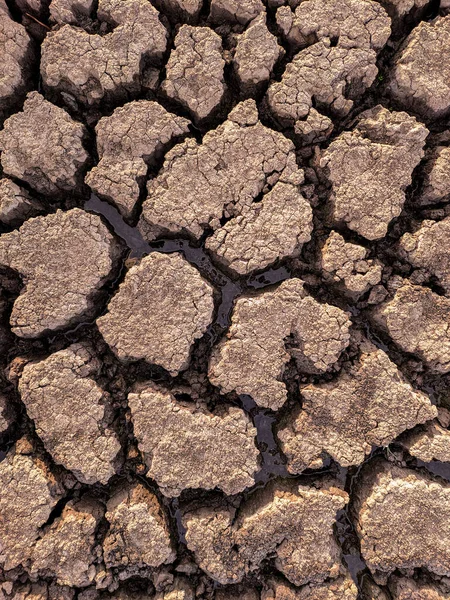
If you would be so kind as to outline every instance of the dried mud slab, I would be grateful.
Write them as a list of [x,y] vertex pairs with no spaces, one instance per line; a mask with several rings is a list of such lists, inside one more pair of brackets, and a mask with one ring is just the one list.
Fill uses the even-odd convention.
[[32,71],[35,60],[35,47],[32,40],[24,27],[12,18],[5,0],[0,0],[0,54],[2,58],[0,66],[0,125],[10,111],[22,102],[27,91],[33,87],[33,80]]
[[188,25],[183,25],[178,32],[174,41],[174,48],[171,53],[166,68],[166,79],[162,84],[161,88],[169,98],[178,102],[189,111],[193,118],[197,123],[207,118],[220,104],[226,89],[224,75],[225,62],[222,56],[222,38],[208,27],[195,27]]
[[405,281],[397,290],[394,296],[374,309],[373,318],[376,324],[391,337],[394,342],[405,352],[411,353],[420,357],[428,368],[438,373],[446,373],[450,371],[450,335],[448,331],[448,324],[450,317],[450,300],[434,293],[430,289],[415,285]]
[[423,182],[422,189],[419,198],[419,204],[424,205],[446,202],[450,199],[450,147],[442,146],[438,146],[428,150],[426,154],[426,162],[424,167]]
[[450,485],[440,480],[435,480],[420,472],[394,467],[390,467],[385,463],[371,466],[370,471],[366,471],[357,491],[355,506],[356,527],[360,539],[362,556],[372,573],[382,581],[395,570],[409,571],[415,568],[424,568],[438,575],[448,577],[450,570],[449,551],[450,527],[448,516],[450,497]]
[[164,165],[156,178],[150,180],[148,184],[148,198],[144,203],[138,229],[149,242],[162,234],[173,233],[183,233],[199,239],[205,231],[220,229],[221,218],[237,216],[279,180],[298,182],[300,173],[295,160],[294,144],[283,135],[264,126],[259,120],[255,100],[248,100],[237,105],[229,114],[226,122],[204,135],[201,145],[191,138],[176,146],[166,154]]
[[322,105],[338,116],[344,116],[350,111],[354,102],[374,81],[378,71],[376,64],[377,52],[382,49],[390,35],[390,19],[381,5],[371,0],[308,0],[299,4],[294,13],[289,7],[281,7],[277,12],[277,24],[294,50],[302,48],[288,64],[280,82],[274,82],[267,92],[267,102],[276,120],[283,126],[293,127],[297,122],[307,118],[313,106]]
[[241,409],[232,407],[224,410],[222,414],[215,415],[204,409],[196,409],[195,405],[187,405],[180,402],[170,393],[152,384],[140,384],[139,390],[128,395],[128,399],[135,434],[149,470],[147,476],[155,480],[163,494],[167,496],[179,496],[184,489],[193,488],[210,489],[219,488],[229,495],[238,493],[254,484],[254,475],[259,469],[259,452],[255,444],[257,431],[252,425],[250,420]]
[[106,518],[110,526],[103,545],[105,563],[108,568],[117,568],[122,571],[121,580],[139,573],[141,568],[153,568],[164,564],[173,562],[176,556],[172,544],[169,532],[167,518],[156,496],[140,483],[135,483],[122,486],[109,500],[107,506]]
[[0,483],[2,492],[0,496],[0,563],[5,570],[9,570],[21,565],[26,566],[31,556],[33,546],[40,535],[40,531],[49,518],[54,507],[63,494],[63,489],[43,461],[33,455],[32,448],[26,439],[22,439],[9,451],[6,457],[0,464]]
[[11,227],[17,227],[22,224],[25,220],[36,216],[44,211],[43,205],[37,200],[31,197],[28,191],[16,184],[12,180],[5,178],[0,178],[0,222]]
[[270,78],[274,67],[277,61],[284,52],[283,48],[279,45],[276,37],[267,28],[267,18],[265,13],[262,13],[252,21],[244,33],[238,36],[236,48],[234,56],[234,67],[242,90],[246,93],[251,93],[255,91],[265,82]]
[[160,20],[158,11],[146,0],[100,0],[97,13],[98,19],[112,26],[113,30],[105,35],[91,34],[80,28],[69,25],[48,33],[42,45],[41,74],[45,90],[49,93],[68,93],[84,106],[97,106],[103,100],[116,102],[138,94],[142,88],[142,69],[145,64],[159,64],[167,46],[168,32]]
[[[205,246],[222,266],[242,276],[256,270],[264,269],[279,259],[298,256],[304,244],[310,240],[313,227],[313,213],[310,203],[303,197],[294,183],[279,181],[260,201],[252,204],[238,216],[231,219],[207,239]],[[303,176],[299,173],[298,184],[303,181]]]
[[95,563],[96,557],[94,549],[96,543],[95,533],[103,512],[100,504],[94,500],[87,497],[77,503],[70,503],[65,506],[60,517],[55,520],[34,547],[32,553],[32,565],[30,571],[31,576],[54,576],[58,584],[73,587],[86,587],[93,583],[96,573]]
[[337,224],[344,223],[352,230],[370,240],[375,240],[385,236],[391,221],[401,213],[405,200],[405,190],[411,184],[413,171],[425,154],[423,149],[428,130],[414,118],[403,112],[391,112],[379,105],[360,114],[354,131],[343,133],[334,140],[323,154],[320,164],[328,177],[332,187],[329,203],[330,216],[332,221]]
[[73,120],[66,111],[52,104],[37,92],[29,92],[22,111],[7,119],[0,134],[1,163],[5,174],[23,180],[39,193],[52,196],[60,196],[67,192],[76,192],[80,188],[89,157],[84,145],[87,132],[82,124]]
[[320,262],[323,278],[327,283],[336,284],[338,288],[355,300],[381,281],[383,266],[377,259],[367,259],[368,250],[362,246],[352,243],[348,243],[339,233],[332,231],[321,249]]
[[17,230],[0,236],[0,263],[17,271],[22,278],[23,286],[19,297],[15,300],[10,319],[12,330],[19,337],[34,338],[46,333],[68,327],[90,317],[96,309],[95,299],[102,287],[114,276],[121,253],[121,246],[98,217],[77,208],[66,212],[58,211],[54,214],[28,220]]
[[411,455],[426,463],[433,461],[450,462],[450,431],[446,428],[442,427],[437,421],[433,421],[420,430],[412,432],[402,440],[402,444]]
[[108,396],[92,378],[100,372],[101,364],[92,354],[92,350],[82,344],[74,344],[68,348],[55,353],[43,361],[26,365],[19,382],[19,390],[28,414],[35,424],[37,433],[55,462],[72,471],[79,481],[89,484],[100,482],[104,484],[113,476],[119,463],[118,456],[120,444],[115,433],[110,429],[107,412],[109,400]]
[[384,351],[365,342],[358,362],[345,368],[335,381],[319,384],[312,384],[301,388],[302,404],[280,429],[277,435],[281,443],[281,448],[287,459],[287,467],[290,473],[301,473],[305,468],[322,468],[326,455],[330,456],[344,467],[361,464],[374,446],[387,446],[404,431],[434,418],[438,412],[426,395],[413,389]]
[[[166,255],[154,252],[129,270],[115,295],[109,303],[107,314],[97,319],[98,328],[104,339],[121,360],[128,361],[143,359],[164,368],[174,376],[188,366],[192,344],[203,335],[212,321],[214,306],[214,291],[211,285],[202,278],[198,271],[178,254]],[[146,326],[142,327],[144,321]]]
[[114,111],[111,116],[100,119],[96,127],[97,146],[100,162],[87,175],[85,181],[95,193],[116,205],[124,217],[130,217],[139,199],[149,164],[154,163],[169,145],[172,141],[188,133],[189,121],[165,110],[161,105],[153,101],[141,100],[128,103]]
[[225,503],[219,506],[210,505],[185,512],[182,518],[183,525],[186,529],[187,546],[194,554],[198,565],[217,582],[227,584],[240,582],[247,574],[257,571],[262,561],[270,555],[275,555],[275,567],[280,571],[296,586],[312,582],[320,583],[330,577],[337,577],[340,571],[340,552],[332,533],[337,511],[344,507],[348,500],[347,494],[338,488],[325,485],[321,488],[317,481],[316,487],[300,486],[286,482],[269,484],[267,488],[254,494],[237,512]]
[[358,595],[358,589],[348,574],[346,577],[340,577],[327,583],[316,585],[307,585],[299,589],[294,587],[283,581],[275,579],[268,582],[268,589],[263,591],[261,596],[261,600],[356,600]]
[[450,112],[450,86],[448,68],[450,57],[450,17],[440,17],[431,22],[421,22],[413,30],[406,40],[400,52],[396,55],[393,66],[390,72],[388,87],[392,98],[404,108],[416,112],[426,119],[434,119],[445,117]]
[[400,241],[400,255],[414,267],[423,270],[425,275],[434,275],[447,293],[450,293],[450,247],[449,243],[450,231],[450,216],[441,221],[437,222],[430,220],[423,221],[419,229],[414,233],[407,233],[403,235]]
[[[236,301],[230,329],[225,338],[213,350],[209,367],[209,380],[224,393],[233,392],[250,395],[258,405],[276,410],[284,404],[287,398],[287,391],[282,378],[287,363],[294,357],[300,370],[309,373],[321,373],[332,369],[344,348],[348,345],[350,322],[345,312],[336,307],[320,303],[307,294],[300,279],[292,279],[282,283],[275,290],[267,291],[251,296],[242,296]],[[287,349],[286,340],[290,335],[292,339],[291,348]]]
[[232,25],[237,24],[245,26],[260,14],[266,10],[261,0],[211,0],[210,9],[210,18],[213,23],[218,24],[228,23]]

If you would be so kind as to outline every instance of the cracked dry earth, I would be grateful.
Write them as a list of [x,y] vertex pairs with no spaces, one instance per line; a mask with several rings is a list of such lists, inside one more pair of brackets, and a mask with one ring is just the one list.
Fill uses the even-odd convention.
[[450,0],[0,0],[0,600],[450,600]]

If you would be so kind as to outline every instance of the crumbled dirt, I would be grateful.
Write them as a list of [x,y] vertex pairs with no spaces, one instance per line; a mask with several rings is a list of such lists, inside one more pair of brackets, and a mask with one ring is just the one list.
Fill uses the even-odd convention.
[[450,600],[450,0],[0,0],[0,600]]

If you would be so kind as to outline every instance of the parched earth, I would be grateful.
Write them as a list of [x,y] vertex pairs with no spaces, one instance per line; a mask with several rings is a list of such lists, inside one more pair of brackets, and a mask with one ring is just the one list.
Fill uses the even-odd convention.
[[0,0],[0,600],[450,600],[450,0]]

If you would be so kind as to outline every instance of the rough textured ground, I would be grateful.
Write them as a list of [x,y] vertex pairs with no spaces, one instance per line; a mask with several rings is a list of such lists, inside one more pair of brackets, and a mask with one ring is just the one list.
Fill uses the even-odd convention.
[[0,0],[0,600],[450,600],[450,0]]

